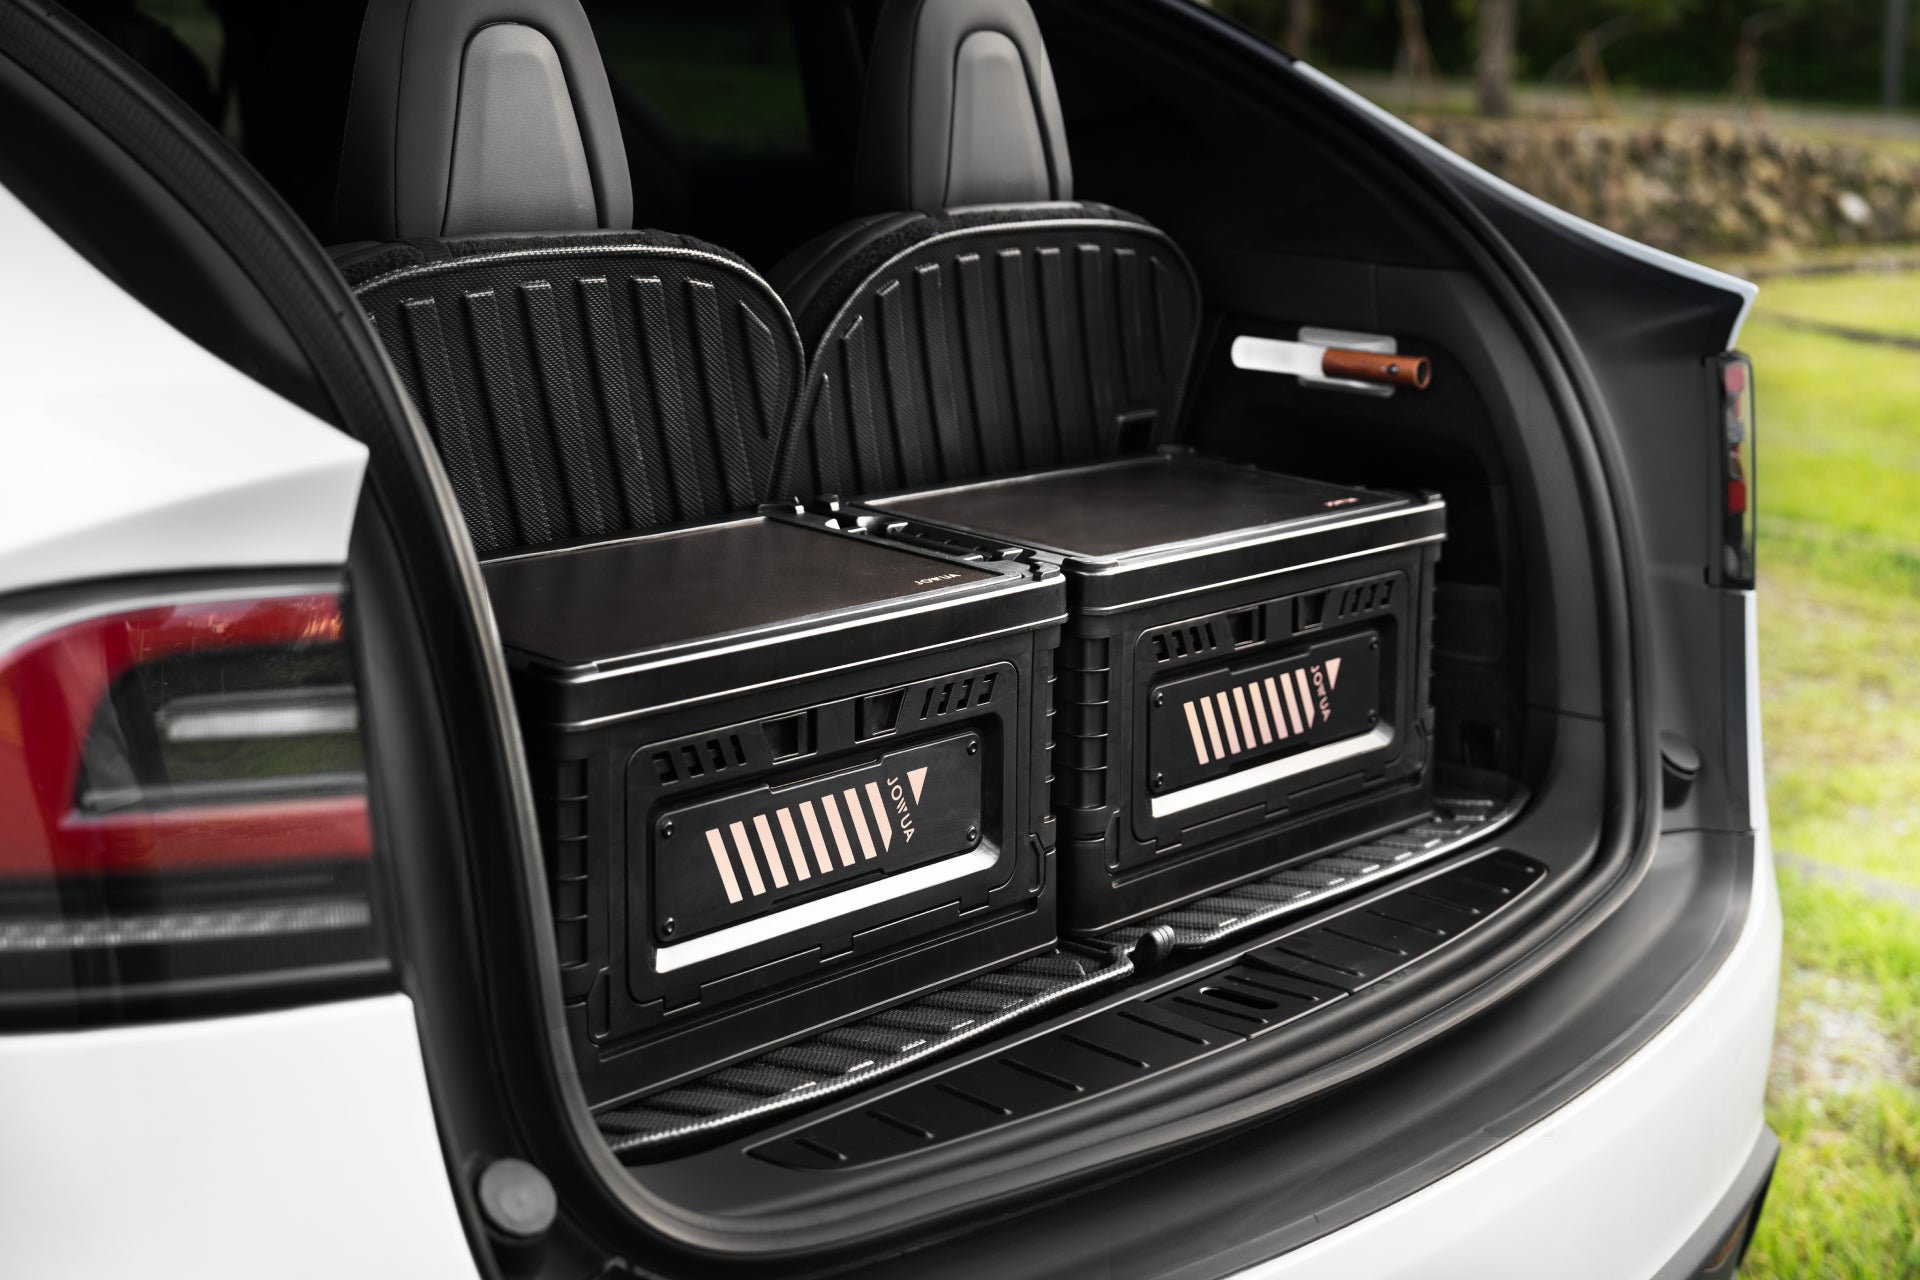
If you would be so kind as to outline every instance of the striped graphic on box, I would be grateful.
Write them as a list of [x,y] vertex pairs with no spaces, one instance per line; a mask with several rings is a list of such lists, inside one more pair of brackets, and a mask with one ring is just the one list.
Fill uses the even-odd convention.
[[1314,663],[1187,700],[1181,704],[1197,764],[1206,765],[1307,733],[1325,708],[1326,719],[1332,719],[1331,699],[1337,686],[1343,659],[1335,657],[1323,663]]
[[1246,766],[1368,731],[1379,719],[1383,678],[1381,633],[1368,629],[1341,635],[1261,661],[1257,652],[1189,674],[1166,678],[1152,686],[1148,710],[1148,767],[1156,795],[1165,795],[1193,783],[1224,776]]
[[[723,893],[730,904],[763,895],[770,886],[779,890],[814,877],[808,854],[823,876],[892,850],[898,824],[895,811],[876,780],[869,779],[862,785],[831,791],[752,816],[750,823],[741,821],[709,827],[703,833]],[[898,806],[908,793],[917,806],[924,792],[929,767],[906,770],[903,785],[895,782],[892,804]],[[913,829],[908,822],[902,842],[912,839]],[[799,830],[807,832],[804,844]]]
[[849,768],[776,787],[762,785],[675,807],[655,816],[649,841],[658,937],[678,942],[712,928],[765,914],[795,899],[971,850],[981,841],[983,743],[977,734],[965,733],[894,750]]

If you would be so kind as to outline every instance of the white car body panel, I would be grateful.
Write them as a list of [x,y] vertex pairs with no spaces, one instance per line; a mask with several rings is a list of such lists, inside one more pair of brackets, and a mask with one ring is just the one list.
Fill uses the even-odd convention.
[[0,591],[150,572],[342,564],[367,456],[365,447],[269,390],[176,331],[97,270],[4,188],[0,188],[0,272],[8,281],[8,305],[0,310],[0,493]]
[[1724,345],[1733,349],[1759,290],[1757,284],[1653,247],[1576,216],[1533,195],[1479,167],[1325,73],[1304,62],[1295,61],[1291,69],[1310,84],[1420,148],[1481,187],[1580,238],[1596,243],[1625,257],[1679,277],[1733,294],[1740,300],[1740,308]]
[[0,1275],[38,1280],[99,1280],[103,1277],[337,1279],[341,1277],[472,1277],[477,1271],[456,1208],[432,1112],[411,1002],[399,994],[269,1013],[76,1032],[0,1035],[0,1269]]
[[1759,1141],[1779,976],[1780,918],[1770,853],[1762,841],[1747,928],[1716,976],[1657,1037],[1567,1105],[1469,1165],[1353,1225],[1240,1274],[1240,1280],[1529,1280],[1547,1273],[1561,1280],[1635,1280],[1656,1275],[1712,1216]]
[[1756,862],[1745,928],[1721,968],[1674,1020],[1643,1048],[1562,1108],[1461,1169],[1343,1230],[1238,1275],[1235,1280],[1525,1280],[1551,1273],[1558,1280],[1636,1280],[1657,1275],[1713,1214],[1745,1166],[1763,1130],[1763,1103],[1775,1023],[1781,955],[1781,917],[1764,790],[1755,597],[1749,590],[1745,604],[1748,752]]

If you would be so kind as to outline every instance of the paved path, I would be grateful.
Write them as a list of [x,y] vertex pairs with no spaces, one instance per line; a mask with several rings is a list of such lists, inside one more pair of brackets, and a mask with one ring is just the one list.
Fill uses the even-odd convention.
[[1920,351],[1920,337],[1882,332],[1774,313],[1763,316],[1766,321],[1791,329],[1837,337],[1851,341],[1890,346],[1902,349]]
[[1771,262],[1763,258],[1753,262],[1724,259],[1708,262],[1747,279],[1757,281],[1779,277],[1811,277],[1845,275],[1897,273],[1920,271],[1920,256],[1890,247],[1867,247],[1854,257],[1832,260]]
[[[1920,109],[1887,113],[1876,109],[1765,101],[1748,108],[1730,95],[1673,95],[1615,92],[1616,120],[1715,120],[1855,137],[1920,143]],[[1424,93],[1406,79],[1387,72],[1327,69],[1328,73],[1365,96],[1398,113],[1471,112],[1474,91],[1471,81],[1457,78],[1439,79],[1431,93]],[[1584,85],[1523,83],[1514,86],[1515,117],[1592,117],[1596,102]]]
[[1826,863],[1794,853],[1776,850],[1774,855],[1777,865],[1791,868],[1813,879],[1820,879],[1843,885],[1874,899],[1898,903],[1920,910],[1920,888],[1875,876],[1863,872]]

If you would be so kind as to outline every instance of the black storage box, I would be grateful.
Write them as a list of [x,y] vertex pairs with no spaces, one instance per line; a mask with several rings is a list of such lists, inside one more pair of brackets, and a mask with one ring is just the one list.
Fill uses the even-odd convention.
[[1064,614],[1064,580],[1051,564],[969,562],[880,541],[820,517],[772,514],[493,561],[483,569],[513,675],[547,850],[563,984],[578,1063],[592,1103],[621,1099],[1047,947],[1056,937],[1053,823],[1047,815],[1052,663]]
[[1446,521],[1440,498],[1343,488],[1165,451],[1149,457],[864,500],[872,526],[902,541],[1000,556],[999,543],[1025,548],[1063,567],[1068,583],[1069,619],[1059,661],[1054,808],[1061,822],[1062,925],[1074,932],[1097,932],[1403,824],[1429,807],[1429,667],[1433,574]]

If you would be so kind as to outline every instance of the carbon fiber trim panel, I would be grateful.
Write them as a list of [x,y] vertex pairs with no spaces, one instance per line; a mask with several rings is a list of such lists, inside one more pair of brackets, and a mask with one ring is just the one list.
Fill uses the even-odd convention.
[[1190,268],[1164,234],[1139,222],[1101,218],[996,221],[944,230],[936,219],[925,222],[926,238],[891,256],[854,286],[817,341],[777,486],[782,495],[860,494],[1102,458],[1171,439],[1199,321],[1199,294]]
[[431,431],[478,551],[486,555],[748,511],[766,498],[779,436],[793,403],[801,362],[798,339],[783,306],[759,277],[724,254],[604,235],[564,246],[541,242],[445,257],[446,246],[431,244],[409,265],[382,258],[355,290]]

